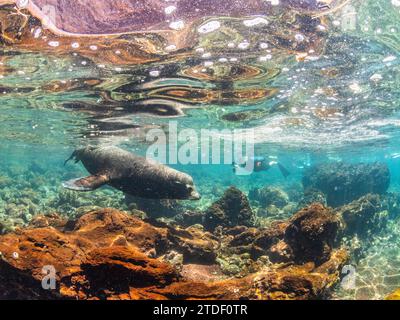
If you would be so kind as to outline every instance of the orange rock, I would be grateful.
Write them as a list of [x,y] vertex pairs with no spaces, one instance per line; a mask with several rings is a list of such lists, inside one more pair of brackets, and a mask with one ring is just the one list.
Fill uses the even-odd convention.
[[[194,299],[312,299],[322,297],[328,294],[331,287],[339,278],[340,269],[347,259],[346,251],[334,250],[325,262],[316,267],[314,262],[299,265],[289,264],[285,267],[274,265],[240,279],[224,279],[216,265],[209,262],[205,265],[184,264],[181,275],[173,266],[157,258],[173,249],[190,260],[197,255],[204,257],[215,253],[217,241],[214,235],[193,227],[185,229],[164,226],[157,227],[125,213],[110,208],[87,213],[75,221],[70,221],[63,224],[54,216],[50,218],[42,217],[36,221],[46,221],[50,225],[52,221],[56,221],[57,229],[51,226],[36,228],[32,226],[0,237],[0,299]],[[43,272],[43,266],[53,266],[55,270],[56,289],[46,290],[42,288],[42,281],[47,274]],[[281,236],[284,228],[270,235]]]

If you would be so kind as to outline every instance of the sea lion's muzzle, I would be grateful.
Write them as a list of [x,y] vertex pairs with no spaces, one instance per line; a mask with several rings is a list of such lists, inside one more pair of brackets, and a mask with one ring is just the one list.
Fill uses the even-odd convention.
[[189,197],[190,200],[199,200],[201,199],[201,195],[196,191],[194,191],[196,190],[192,191]]

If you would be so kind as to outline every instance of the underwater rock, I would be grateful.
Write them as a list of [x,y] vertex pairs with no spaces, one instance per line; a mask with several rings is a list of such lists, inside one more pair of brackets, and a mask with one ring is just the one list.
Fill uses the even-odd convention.
[[326,298],[330,295],[331,289],[340,279],[339,272],[349,258],[344,250],[335,250],[332,254],[329,260],[316,268],[313,263],[283,267],[270,268],[266,271],[261,271],[242,278],[231,278],[219,281],[186,281],[176,282],[162,288],[156,288],[150,292],[159,298],[180,299],[219,299],[236,300],[240,299],[267,300],[275,299],[280,300],[301,300]]
[[[249,253],[252,259],[255,260],[264,255],[270,256],[270,248],[284,238],[287,222],[274,222],[270,227],[258,229],[256,228],[248,228],[234,235],[227,241],[225,246],[223,246],[225,250],[231,253],[238,254]],[[274,262],[283,262],[276,258]]]
[[190,210],[187,210],[177,214],[174,218],[174,219],[178,224],[182,226],[187,227],[198,224],[202,224],[204,215],[202,212]]
[[332,251],[335,247],[335,241],[339,231],[340,224],[340,220],[331,209],[327,208],[321,204],[315,203],[297,212],[291,219],[284,221],[277,221],[264,228],[248,228],[234,235],[226,245],[229,251],[237,254],[249,252],[254,260],[266,254],[273,263],[289,262],[300,263],[312,262],[318,265],[328,260]]
[[265,300],[293,300],[291,299],[301,300],[320,299],[329,297],[330,289],[338,282],[340,270],[345,264],[348,258],[346,251],[340,249],[332,252],[328,260],[318,267],[312,263],[308,263],[301,265],[293,265],[283,268],[279,268],[257,276],[253,285],[256,289],[257,298]]
[[182,212],[182,208],[176,200],[168,199],[147,199],[143,198],[135,197],[125,194],[125,201],[129,208],[133,206],[137,209],[145,212],[149,218],[172,217],[176,215],[180,212]]
[[232,254],[221,256],[217,258],[217,263],[219,264],[222,273],[229,276],[242,277],[255,272],[259,269],[255,261],[251,258],[249,253],[243,253],[239,255],[235,254]]
[[388,192],[384,195],[380,195],[381,201],[382,201],[381,206],[388,210],[389,215],[388,219],[397,219],[400,215],[400,193],[396,192]]
[[279,208],[283,208],[285,206],[289,203],[289,197],[284,191],[279,188],[266,186],[262,188],[250,190],[249,195],[249,199],[252,200],[258,201],[261,206],[266,207],[273,205]]
[[28,225],[29,227],[34,228],[43,228],[47,227],[62,228],[66,225],[68,221],[57,214],[53,213],[52,214],[40,215],[38,215],[32,218]]
[[307,188],[304,192],[304,193],[298,204],[298,208],[299,210],[313,203],[320,203],[326,206],[327,206],[327,203],[326,196],[322,191],[312,188]]
[[13,183],[13,180],[9,177],[4,175],[0,175],[0,189],[6,188],[7,187]]
[[[264,268],[255,268],[248,253],[226,256],[224,262],[229,270],[235,263],[250,273],[241,278],[227,278],[213,260],[213,254],[219,250],[214,246],[219,244],[217,237],[195,226],[187,229],[165,226],[155,226],[122,212],[111,209],[103,209],[85,214],[78,219],[62,223],[54,216],[36,218],[29,228],[20,229],[14,233],[0,236],[0,299],[165,299],[261,299],[265,298],[288,299],[315,299],[328,295],[333,284],[339,280],[339,271],[347,258],[346,253],[339,250],[333,251],[326,261],[317,267],[313,262],[300,265],[289,264],[285,267],[263,263]],[[249,231],[247,238],[242,235],[242,241],[237,242],[239,246],[251,241],[251,234],[256,236],[258,245],[269,245],[269,238],[282,238],[288,223],[281,223],[269,230],[269,237],[265,231],[254,228],[237,227],[230,231],[231,237]],[[44,290],[41,283],[46,273],[42,266],[54,267],[56,274],[56,288],[52,290]],[[200,264],[187,263],[196,256],[200,259]]]
[[290,219],[283,221],[276,221],[264,228],[248,228],[231,236],[230,240],[225,242],[226,251],[237,254],[250,253],[252,259],[256,259],[262,256],[268,256],[269,260],[274,263],[305,263],[310,262],[319,265],[330,259],[331,252],[335,249],[335,241],[338,235],[340,226],[340,219],[331,209],[327,208],[321,204],[315,203],[299,211]]
[[326,196],[328,206],[337,207],[355,200],[368,193],[381,194],[386,192],[390,184],[390,173],[386,164],[377,162],[373,163],[365,163],[351,164],[339,162],[340,163],[331,163],[321,164],[311,167],[305,171],[302,181],[305,190],[312,188],[322,191]]
[[169,227],[168,238],[172,245],[178,247],[180,252],[182,252],[184,264],[185,263],[211,264],[215,262],[217,249],[219,245],[218,240],[215,236],[196,227],[195,225],[186,229]]
[[388,222],[389,214],[386,205],[384,205],[383,197],[376,194],[369,194],[358,199],[347,205],[341,207],[336,210],[337,214],[342,218],[344,224],[343,229],[344,236],[356,236],[360,240],[372,240],[376,234],[378,234],[384,230]]
[[320,264],[328,260],[332,251],[336,237],[338,233],[340,225],[340,222],[338,218],[331,209],[327,208],[320,204],[316,203],[301,210],[291,218],[285,232],[285,240],[291,248],[293,252],[295,262],[300,263],[312,261],[318,264]]
[[11,232],[15,229],[14,224],[12,220],[8,218],[9,219],[0,220],[0,235],[5,234]]
[[253,226],[255,223],[255,215],[252,210],[245,194],[235,187],[232,186],[225,191],[224,195],[209,208],[205,211],[204,222],[204,227],[208,230],[214,230],[217,226],[230,227],[241,225],[246,226]]
[[[121,291],[127,290],[131,286],[136,286],[138,287],[156,285],[165,285],[177,280],[177,273],[171,265],[162,262],[157,259],[150,258],[136,249],[122,246],[115,246],[106,248],[96,248],[90,251],[87,255],[86,261],[79,266],[81,270],[78,274],[74,273],[63,280],[68,283],[70,281],[75,290],[70,290],[70,288],[61,288],[63,294],[72,293],[71,297],[76,296],[76,290],[79,294],[94,295],[100,297],[107,295],[107,291],[103,288],[114,288]],[[83,274],[88,284],[86,287],[81,278]],[[124,279],[123,283],[119,280]]]
[[[71,231],[66,232],[50,227],[21,229],[18,233],[2,236],[0,247],[2,258],[0,262],[1,298],[67,298],[106,298],[116,293],[120,294],[129,291],[129,286],[144,286],[157,285],[169,283],[177,278],[177,273],[171,265],[149,257],[145,253],[150,248],[158,247],[165,230],[158,229],[120,212],[111,210],[96,211],[83,216],[74,223],[66,224],[62,229]],[[41,281],[44,276],[42,270],[43,266],[52,266],[57,272],[57,290],[42,290]]]

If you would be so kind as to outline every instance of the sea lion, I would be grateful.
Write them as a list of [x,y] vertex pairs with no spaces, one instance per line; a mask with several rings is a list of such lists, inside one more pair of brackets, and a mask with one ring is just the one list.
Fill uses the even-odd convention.
[[87,177],[69,180],[63,183],[64,187],[72,190],[83,191],[90,191],[98,188],[106,184],[124,192],[129,195],[153,199],[186,199],[197,200],[201,198],[194,185],[193,180],[189,175],[178,171],[167,166],[131,153],[117,147],[86,147],[75,150],[65,163],[74,158],[76,163],[81,161],[91,175]]

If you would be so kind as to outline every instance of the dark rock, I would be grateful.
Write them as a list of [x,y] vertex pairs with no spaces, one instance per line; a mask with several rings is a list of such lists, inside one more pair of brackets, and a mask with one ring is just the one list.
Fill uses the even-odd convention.
[[337,207],[355,200],[368,193],[381,194],[385,193],[390,184],[390,173],[386,164],[382,163],[367,163],[349,164],[341,163],[333,163],[321,164],[311,167],[305,171],[302,181],[305,190],[312,188],[322,191],[327,196],[327,205]]
[[315,203],[296,213],[291,219],[284,221],[276,221],[266,228],[247,228],[242,232],[235,234],[225,246],[235,254],[250,253],[253,260],[265,255],[268,256],[271,262],[276,263],[288,262],[297,263],[306,263],[311,262],[317,265],[321,264],[328,260],[337,243],[335,242],[340,228],[340,219],[331,209],[327,208],[321,204]]
[[202,224],[204,215],[202,212],[189,210],[178,214],[174,217],[174,219],[179,225],[187,227],[197,224]]
[[271,260],[273,262],[282,262],[282,260],[277,258],[275,260],[276,252],[271,252],[271,248],[284,238],[286,228],[288,224],[287,222],[280,222],[278,221],[273,223],[267,228],[260,229],[258,228],[246,228],[238,233],[234,233],[232,238],[227,242],[226,247],[231,252],[236,254],[249,253],[254,260],[264,255],[273,256]]
[[204,221],[204,225],[207,230],[214,230],[217,226],[230,227],[241,225],[248,226],[253,226],[255,223],[255,215],[252,210],[245,194],[235,187],[230,187],[225,191],[224,195],[209,208],[205,212]]
[[327,203],[326,196],[322,191],[312,188],[306,188],[308,189],[304,190],[304,194],[300,201],[299,202],[298,207],[297,207],[299,210],[314,203],[320,203],[326,206],[327,206]]
[[387,206],[380,195],[373,194],[369,194],[358,199],[347,205],[341,207],[336,210],[337,214],[341,217],[344,223],[343,230],[344,235],[349,236],[357,236],[359,240],[372,240],[376,234],[378,234],[385,229],[387,224],[389,215]]
[[389,192],[384,195],[386,196],[381,196],[382,206],[383,204],[388,211],[389,213],[389,219],[397,219],[400,215],[400,193],[394,192]]
[[303,209],[294,215],[290,220],[285,232],[285,240],[289,245],[293,252],[295,262],[300,263],[312,261],[318,264],[320,264],[328,260],[332,251],[336,237],[338,233],[340,224],[338,217],[334,214],[332,210],[317,203]]
[[133,209],[137,209],[145,212],[149,218],[153,218],[168,217],[172,217],[181,212],[182,212],[182,208],[176,200],[166,199],[148,199],[130,196],[131,195],[125,195],[125,201],[129,208]]
[[289,202],[289,198],[287,194],[279,188],[266,186],[266,187],[255,189],[250,190],[249,195],[249,199],[252,200],[258,201],[262,207],[267,207],[273,205],[279,208],[286,206]]
[[261,231],[258,236],[254,239],[254,244],[259,247],[265,249],[269,248],[272,245],[276,243],[281,239],[283,239],[287,226],[287,222],[283,222],[279,223],[275,223],[270,227]]

